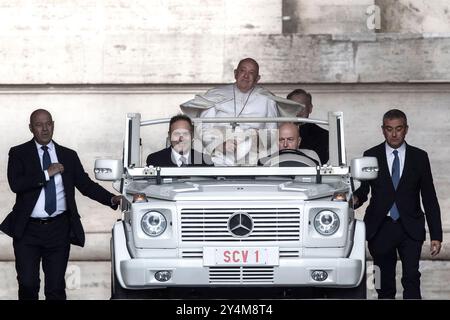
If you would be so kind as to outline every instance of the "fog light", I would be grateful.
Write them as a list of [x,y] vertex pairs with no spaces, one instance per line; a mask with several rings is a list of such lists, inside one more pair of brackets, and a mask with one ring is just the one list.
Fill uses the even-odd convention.
[[326,271],[322,270],[314,270],[311,274],[311,276],[313,280],[321,282],[326,280],[328,276],[328,273]]
[[164,271],[159,271],[155,273],[155,279],[161,282],[165,282],[171,279],[171,271],[163,270]]

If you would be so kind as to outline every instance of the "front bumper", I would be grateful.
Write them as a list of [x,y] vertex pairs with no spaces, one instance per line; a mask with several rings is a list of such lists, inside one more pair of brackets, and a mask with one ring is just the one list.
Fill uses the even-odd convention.
[[[273,266],[256,267],[246,266],[209,267],[203,265],[203,259],[181,258],[144,258],[135,259],[131,258],[126,247],[126,241],[122,224],[117,224],[113,232],[114,270],[121,286],[128,289],[140,289],[174,287],[190,287],[251,286],[284,287],[288,286],[309,287],[336,287],[345,288],[356,287],[362,279],[365,271],[365,231],[363,223],[358,221],[355,230],[354,244],[350,256],[346,258],[279,258],[279,265]],[[155,273],[163,270],[169,270],[173,274],[168,282],[159,282],[155,277]],[[316,281],[312,279],[311,274],[314,270],[322,270],[327,272],[328,276],[325,281]]]

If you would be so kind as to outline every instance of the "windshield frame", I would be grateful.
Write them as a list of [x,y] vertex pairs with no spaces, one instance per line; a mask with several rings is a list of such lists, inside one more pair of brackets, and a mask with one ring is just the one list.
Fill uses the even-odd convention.
[[329,126],[329,142],[330,158],[329,163],[318,167],[264,167],[236,166],[204,167],[198,168],[192,167],[172,168],[146,167],[141,162],[141,140],[140,131],[141,127],[165,123],[169,123],[170,118],[166,118],[150,120],[141,120],[141,114],[137,113],[131,113],[127,114],[124,146],[123,165],[127,174],[134,177],[168,176],[269,176],[324,175],[345,175],[349,173],[346,163],[346,156],[344,136],[343,112],[328,112],[328,120],[295,117],[258,118],[253,117],[201,118],[192,118],[193,123],[222,123],[226,122],[233,123],[258,122],[263,122],[267,123],[272,122],[304,122],[325,125]]

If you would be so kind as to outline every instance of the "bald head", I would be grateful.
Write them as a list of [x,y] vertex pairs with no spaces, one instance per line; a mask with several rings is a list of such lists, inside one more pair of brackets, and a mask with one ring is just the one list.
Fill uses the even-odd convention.
[[301,141],[301,139],[299,135],[299,129],[297,125],[291,122],[284,122],[286,123],[282,123],[279,127],[279,150],[290,149],[298,149]]
[[36,110],[35,110],[31,113],[30,118],[30,124],[32,123],[35,118],[41,114],[45,114],[49,116],[51,120],[52,118],[51,113],[44,109],[38,109]]
[[240,61],[237,67],[234,71],[235,81],[236,79],[236,85],[241,92],[245,93],[253,89],[256,84],[260,79],[259,72],[259,65],[254,59],[250,58],[245,58]]
[[35,141],[42,145],[46,145],[52,140],[54,125],[51,114],[47,110],[41,109],[37,109],[31,113],[30,118],[29,129],[33,134]]
[[259,65],[256,60],[255,60],[252,58],[245,58],[241,60],[240,60],[238,64],[237,69],[238,69],[244,64],[251,64],[255,69],[257,73],[258,76],[259,74]]

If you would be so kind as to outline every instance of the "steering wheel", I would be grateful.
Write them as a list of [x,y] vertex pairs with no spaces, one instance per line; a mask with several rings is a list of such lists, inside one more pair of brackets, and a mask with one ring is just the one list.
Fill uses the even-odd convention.
[[279,150],[279,154],[280,156],[284,154],[293,154],[303,156],[305,155],[299,150],[297,149],[281,149],[283,150]]
[[264,166],[279,167],[315,167],[316,163],[299,150],[293,149],[283,149],[279,151],[278,155],[271,157],[271,159],[264,164]]

